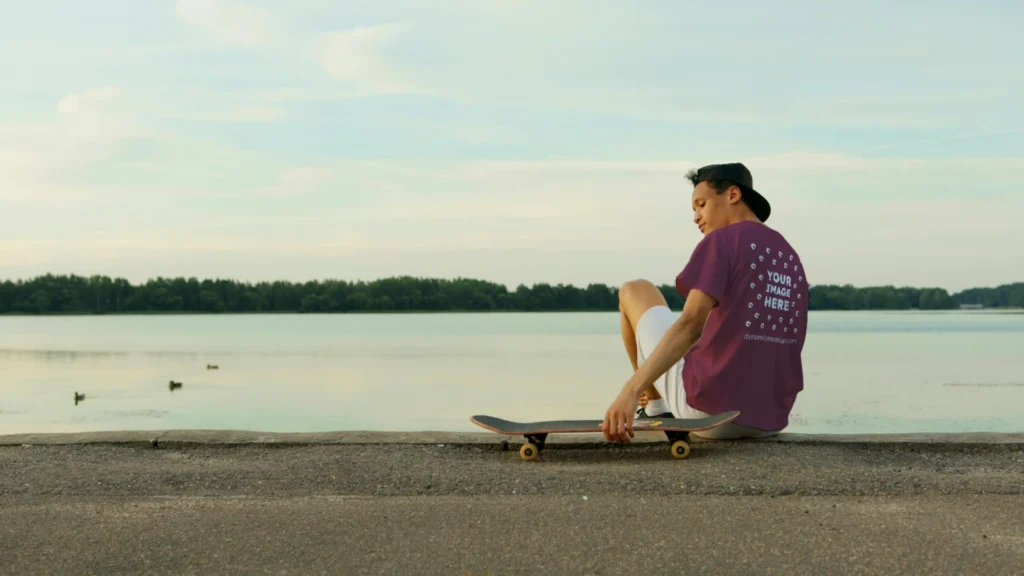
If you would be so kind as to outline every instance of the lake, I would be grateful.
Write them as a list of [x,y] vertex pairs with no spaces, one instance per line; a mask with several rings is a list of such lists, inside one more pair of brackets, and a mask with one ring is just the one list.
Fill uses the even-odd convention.
[[[0,433],[186,429],[223,429],[292,432],[351,430],[413,430],[480,431],[468,418],[480,412],[512,419],[600,418],[632,371],[620,339],[618,313],[308,315],[182,315],[160,316],[0,317]],[[799,396],[787,431],[807,433],[1024,432],[1024,313],[958,312],[811,312],[804,355],[805,391]],[[85,393],[86,399],[75,406],[73,393]],[[181,389],[169,390],[170,379],[184,383]]]

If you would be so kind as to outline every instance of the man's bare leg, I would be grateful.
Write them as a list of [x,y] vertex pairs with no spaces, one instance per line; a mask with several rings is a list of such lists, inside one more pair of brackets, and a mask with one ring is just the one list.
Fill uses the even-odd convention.
[[[634,370],[638,370],[638,355],[635,332],[637,324],[645,312],[654,306],[668,306],[666,301],[658,288],[648,281],[642,280],[636,280],[625,283],[619,290],[619,305],[621,320],[621,327],[624,344]],[[643,392],[647,399],[656,400],[662,398],[652,384]],[[642,401],[642,406],[647,403]]]
[[[623,341],[634,372],[639,369],[638,360],[638,355],[635,331],[624,311],[620,311],[620,322]],[[651,394],[647,392],[642,392],[638,403],[642,408],[646,408],[648,399],[656,399],[661,398],[653,387],[649,387]]]
[[635,331],[633,326],[630,322],[625,312],[620,309],[621,327],[623,341],[632,366],[635,373],[639,369],[638,362],[638,354]]

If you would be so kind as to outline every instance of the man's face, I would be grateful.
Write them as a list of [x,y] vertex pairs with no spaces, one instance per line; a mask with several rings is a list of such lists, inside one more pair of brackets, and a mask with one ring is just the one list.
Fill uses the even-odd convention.
[[720,194],[710,187],[707,182],[700,182],[694,189],[692,195],[692,205],[694,212],[693,220],[701,231],[705,235],[718,228],[725,226],[729,223],[729,215],[731,210],[730,201],[732,197],[740,198],[740,193],[737,188],[733,187]]

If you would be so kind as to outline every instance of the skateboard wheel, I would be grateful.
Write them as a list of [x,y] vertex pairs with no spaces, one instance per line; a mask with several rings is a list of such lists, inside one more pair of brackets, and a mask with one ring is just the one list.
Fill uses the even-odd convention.
[[528,442],[523,444],[520,450],[520,454],[521,458],[525,461],[532,461],[536,459],[539,454],[539,450],[537,446],[532,443]]
[[689,444],[686,441],[680,440],[673,443],[671,448],[673,457],[679,459],[683,459],[687,458],[690,452]]

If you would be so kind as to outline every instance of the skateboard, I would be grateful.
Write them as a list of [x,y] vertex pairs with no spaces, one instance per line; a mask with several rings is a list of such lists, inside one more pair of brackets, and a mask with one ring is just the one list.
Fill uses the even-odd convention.
[[[547,436],[554,433],[581,433],[602,432],[601,428],[602,420],[569,420],[520,423],[485,415],[476,415],[470,418],[473,423],[486,429],[505,435],[523,435],[527,441],[520,449],[520,456],[525,461],[534,461],[544,449]],[[703,418],[687,419],[667,418],[663,419],[645,418],[633,421],[633,431],[664,431],[671,445],[672,456],[678,459],[685,459],[690,453],[689,432],[707,430],[731,421],[740,415],[740,411],[731,411]]]

